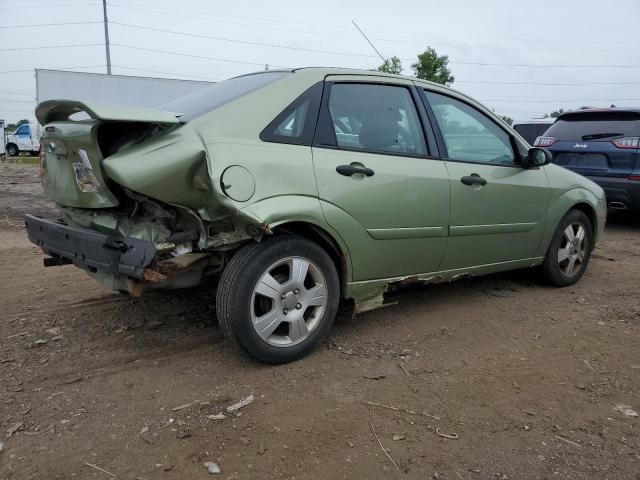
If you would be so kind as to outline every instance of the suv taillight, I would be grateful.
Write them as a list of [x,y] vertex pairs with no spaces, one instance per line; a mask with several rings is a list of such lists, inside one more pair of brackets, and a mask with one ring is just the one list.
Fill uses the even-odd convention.
[[611,141],[617,148],[628,149],[637,149],[639,145],[640,141],[640,137],[626,137],[622,138],[618,138]]
[[548,147],[555,143],[558,140],[554,137],[540,136],[538,137],[537,137],[534,143],[534,146],[539,147]]

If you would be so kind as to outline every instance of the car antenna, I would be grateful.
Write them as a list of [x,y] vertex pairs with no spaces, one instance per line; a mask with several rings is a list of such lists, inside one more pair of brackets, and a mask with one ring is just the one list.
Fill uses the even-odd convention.
[[362,35],[365,39],[370,45],[383,62],[383,63],[387,61],[384,57],[378,50],[356,23],[353,19],[352,21],[353,24]]

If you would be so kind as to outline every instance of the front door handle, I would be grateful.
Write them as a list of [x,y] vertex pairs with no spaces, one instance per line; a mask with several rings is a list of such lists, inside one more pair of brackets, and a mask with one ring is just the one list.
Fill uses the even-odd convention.
[[487,184],[487,181],[483,178],[481,177],[477,174],[473,174],[468,176],[464,176],[461,178],[461,182],[466,185],[481,185],[483,186]]
[[340,165],[336,167],[336,171],[340,174],[346,176],[351,176],[355,174],[363,174],[369,177],[373,176],[375,172],[371,169],[366,167],[359,167],[352,165]]

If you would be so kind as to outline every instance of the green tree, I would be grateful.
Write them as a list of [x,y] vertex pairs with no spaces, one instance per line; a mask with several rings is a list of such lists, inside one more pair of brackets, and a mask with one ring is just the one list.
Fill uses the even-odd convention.
[[418,61],[411,65],[414,75],[418,78],[446,85],[451,85],[455,79],[448,67],[449,60],[447,55],[438,55],[434,48],[428,47],[425,51],[418,55]]
[[562,108],[559,109],[554,111],[548,114],[546,114],[545,113],[544,118],[556,118],[567,111]]
[[511,117],[504,115],[499,115],[501,119],[507,123],[507,124],[511,126],[513,124],[513,120]]
[[400,60],[397,56],[393,56],[393,57],[386,59],[383,64],[379,66],[376,70],[382,72],[393,74],[401,74],[403,68]]
[[6,126],[6,130],[9,131],[14,131],[20,126],[23,124],[27,123],[28,125],[29,121],[28,119],[22,119],[15,123],[8,123]]

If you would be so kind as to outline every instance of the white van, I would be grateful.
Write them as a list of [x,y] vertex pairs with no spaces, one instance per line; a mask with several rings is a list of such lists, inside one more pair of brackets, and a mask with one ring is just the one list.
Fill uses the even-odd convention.
[[22,124],[11,134],[6,135],[5,140],[5,145],[6,154],[10,156],[16,156],[23,152],[30,152],[33,156],[37,156],[39,153],[40,146],[38,134],[38,129],[36,123],[30,123],[26,124]]
[[4,155],[5,153],[5,125],[4,120],[0,120],[0,139],[2,140],[0,143],[0,155]]

